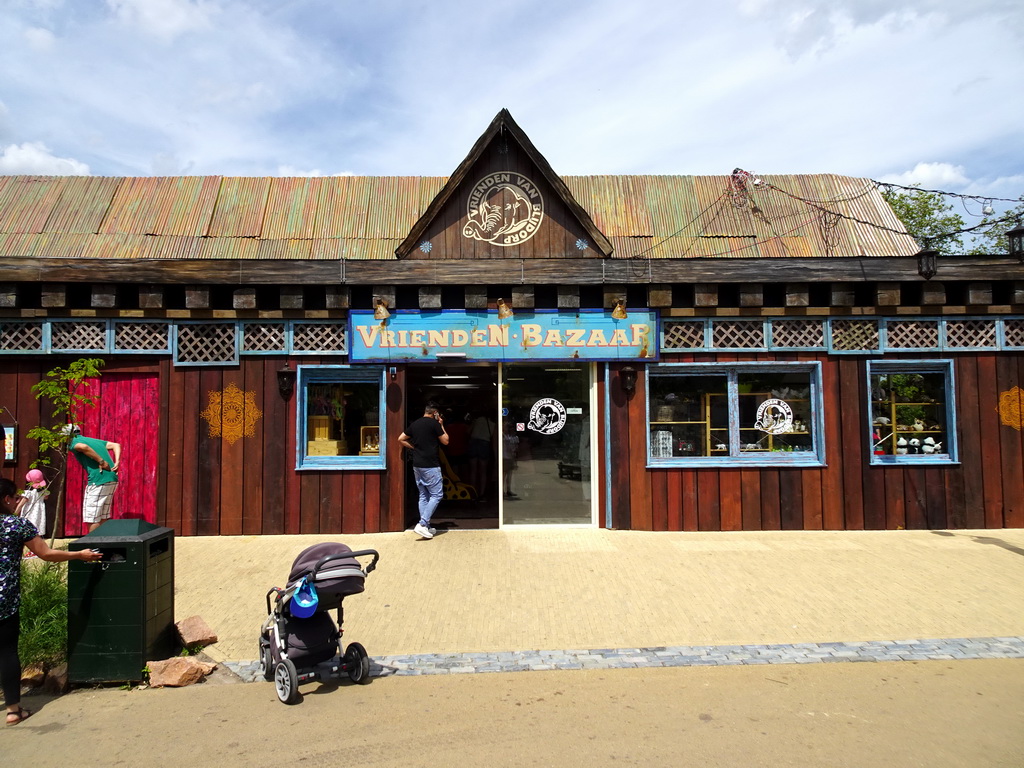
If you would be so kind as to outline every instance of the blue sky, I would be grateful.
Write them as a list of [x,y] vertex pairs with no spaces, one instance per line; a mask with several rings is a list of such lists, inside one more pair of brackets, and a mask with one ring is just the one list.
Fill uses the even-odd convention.
[[831,172],[1012,199],[1024,193],[1024,113],[1019,96],[1024,74],[1024,3],[1019,0],[723,0],[696,3],[689,0],[492,0],[488,2],[388,0],[5,0],[0,15],[0,173],[128,175],[222,174],[227,175],[447,175],[456,167],[499,109],[506,106],[556,171],[563,174],[628,173],[727,174],[736,166],[761,174]]

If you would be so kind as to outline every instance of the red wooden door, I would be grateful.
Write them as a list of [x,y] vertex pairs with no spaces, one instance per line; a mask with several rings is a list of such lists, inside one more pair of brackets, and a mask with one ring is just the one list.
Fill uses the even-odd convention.
[[[100,398],[95,408],[87,408],[80,419],[83,435],[118,443],[122,446],[118,487],[115,493],[112,511],[112,519],[133,518],[155,523],[157,510],[156,496],[159,436],[159,379],[157,374],[123,374],[109,373],[89,382],[91,392],[99,391]],[[87,527],[82,521],[82,502],[86,478],[85,471],[73,457],[69,456],[65,512],[64,536],[76,537],[87,533]]]

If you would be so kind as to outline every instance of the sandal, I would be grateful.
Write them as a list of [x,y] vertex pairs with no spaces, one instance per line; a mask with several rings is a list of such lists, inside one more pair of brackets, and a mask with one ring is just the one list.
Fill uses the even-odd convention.
[[[6,725],[11,726],[16,725],[29,718],[33,713],[29,710],[19,707],[16,712],[8,711],[7,714]],[[12,717],[17,719],[11,719]]]

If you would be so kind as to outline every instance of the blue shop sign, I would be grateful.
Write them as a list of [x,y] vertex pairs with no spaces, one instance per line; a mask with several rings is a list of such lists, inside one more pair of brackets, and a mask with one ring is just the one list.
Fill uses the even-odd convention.
[[630,310],[627,319],[615,319],[606,311],[528,311],[516,309],[512,318],[498,319],[496,311],[394,311],[386,321],[376,320],[370,310],[353,310],[349,312],[348,358],[353,362],[523,361],[587,360],[594,361],[653,360],[658,359],[658,312]]

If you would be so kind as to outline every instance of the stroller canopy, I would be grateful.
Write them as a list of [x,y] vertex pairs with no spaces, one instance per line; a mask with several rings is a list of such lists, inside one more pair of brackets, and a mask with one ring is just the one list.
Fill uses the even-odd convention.
[[[364,589],[365,573],[356,559],[345,555],[352,552],[351,548],[341,543],[329,542],[311,546],[301,552],[294,561],[288,580],[289,588],[301,579],[308,576],[315,586],[319,596],[320,608],[329,609],[337,606],[345,596],[361,593]],[[332,558],[318,568],[318,563],[326,557]]]

